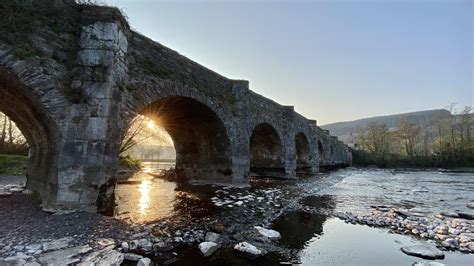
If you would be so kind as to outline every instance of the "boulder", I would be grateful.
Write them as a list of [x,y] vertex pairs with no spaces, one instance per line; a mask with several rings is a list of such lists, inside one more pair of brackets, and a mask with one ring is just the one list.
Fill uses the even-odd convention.
[[214,242],[202,242],[198,246],[201,253],[204,257],[207,257],[213,254],[216,250],[220,248],[220,245]]
[[143,258],[139,260],[137,264],[137,266],[149,266],[151,264],[151,260],[148,258]]
[[425,244],[427,245],[418,245],[402,247],[401,250],[404,253],[411,256],[414,256],[426,259],[444,259],[445,256],[443,252],[434,246]]
[[259,226],[255,226],[254,228],[262,235],[272,240],[277,240],[281,238],[281,237],[280,233],[274,230],[264,228]]
[[247,242],[241,242],[237,244],[234,247],[235,250],[245,255],[252,257],[258,257],[263,255],[262,251],[258,249],[258,248]]

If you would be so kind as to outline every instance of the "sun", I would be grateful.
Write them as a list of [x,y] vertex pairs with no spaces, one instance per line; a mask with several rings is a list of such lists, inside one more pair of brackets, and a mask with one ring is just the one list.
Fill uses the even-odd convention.
[[154,124],[153,120],[149,120],[148,124],[147,122],[147,127],[150,129],[154,129],[155,128],[155,124]]

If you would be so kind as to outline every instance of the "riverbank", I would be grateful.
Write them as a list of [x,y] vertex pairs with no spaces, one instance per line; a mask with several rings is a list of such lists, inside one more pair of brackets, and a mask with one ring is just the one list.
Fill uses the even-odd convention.
[[[214,265],[224,264],[271,265],[282,263],[325,264],[349,264],[353,261],[361,261],[368,265],[389,261],[388,265],[410,264],[425,260],[404,254],[400,249],[415,244],[437,246],[445,258],[439,262],[455,265],[468,265],[474,255],[460,252],[461,248],[471,248],[472,239],[465,241],[474,231],[471,221],[462,221],[458,218],[444,217],[436,227],[444,225],[448,226],[445,240],[452,237],[459,224],[461,232],[454,237],[459,244],[457,249],[447,247],[435,239],[413,234],[413,228],[422,233],[424,222],[429,228],[431,219],[442,209],[467,213],[470,209],[466,206],[474,188],[465,175],[434,172],[407,172],[364,169],[346,169],[297,180],[277,180],[262,178],[252,179],[250,188],[240,188],[182,183],[174,183],[168,180],[148,179],[141,183],[118,185],[117,190],[134,191],[138,194],[122,194],[117,203],[120,211],[115,218],[86,213],[52,214],[44,213],[36,200],[15,191],[0,200],[1,220],[10,222],[0,229],[0,257],[34,263],[62,259],[66,262],[101,262],[108,263],[121,261],[127,265],[135,265],[142,259],[141,265],[147,265],[147,257],[159,265],[187,265],[191,264]],[[169,211],[155,215],[154,202],[161,202],[164,196],[168,198]],[[388,255],[384,257],[369,252],[373,247],[366,243],[377,243],[378,253]],[[126,201],[126,197],[134,198],[138,197],[137,201]],[[425,210],[421,215],[416,209]],[[200,246],[204,242],[215,243]],[[401,243],[389,244],[395,240]]]

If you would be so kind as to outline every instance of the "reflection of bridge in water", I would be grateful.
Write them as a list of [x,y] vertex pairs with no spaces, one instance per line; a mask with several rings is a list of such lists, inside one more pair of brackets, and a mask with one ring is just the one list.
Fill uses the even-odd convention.
[[[176,168],[189,177],[229,183],[244,183],[250,171],[260,173],[277,172],[293,176],[297,171],[314,172],[321,166],[347,165],[352,161],[347,147],[318,127],[315,120],[310,120],[295,112],[293,106],[283,106],[250,90],[248,81],[228,79],[131,30],[116,8],[74,4],[70,1],[42,1],[37,4],[55,3],[44,9],[35,9],[34,31],[21,31],[4,24],[0,40],[0,109],[16,123],[31,146],[27,174],[27,189],[38,192],[46,208],[82,209],[92,211],[105,208],[111,202],[120,143],[132,119],[139,114],[145,114],[160,122],[173,139],[176,152]],[[19,10],[36,7],[24,5]]]

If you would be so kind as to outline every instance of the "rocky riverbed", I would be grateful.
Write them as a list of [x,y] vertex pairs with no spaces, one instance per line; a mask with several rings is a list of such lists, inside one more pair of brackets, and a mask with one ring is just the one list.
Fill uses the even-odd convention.
[[[352,204],[344,204],[348,197],[360,192],[340,190],[341,185],[346,186],[348,180],[360,174],[367,175],[365,170],[349,169],[302,179],[298,181],[261,178],[252,179],[250,188],[202,185],[147,179],[151,183],[158,182],[160,188],[167,187],[166,191],[156,189],[148,183],[147,200],[143,199],[144,183],[125,184],[122,191],[131,191],[135,188],[140,197],[137,202],[126,199],[132,194],[122,193],[114,217],[79,212],[62,214],[44,213],[35,199],[31,196],[20,193],[17,188],[3,195],[0,204],[0,219],[7,222],[0,227],[0,256],[4,263],[33,265],[44,264],[63,265],[69,263],[82,265],[123,263],[127,265],[186,265],[192,263],[215,265],[222,263],[268,265],[280,263],[304,263],[309,260],[305,254],[314,252],[310,248],[312,242],[317,243],[325,230],[335,225],[339,228],[332,233],[335,237],[327,246],[341,240],[347,242],[347,235],[343,235],[344,226],[334,221],[332,217],[345,221],[347,225],[360,224],[368,228],[372,227],[385,228],[382,239],[388,238],[389,233],[411,236],[403,241],[405,251],[395,250],[396,261],[405,261],[407,251],[433,249],[447,255],[445,262],[454,262],[459,265],[472,260],[474,224],[470,218],[470,191],[457,195],[464,206],[451,208],[450,212],[442,211],[426,213],[417,212],[420,206],[429,205],[423,202],[411,208],[401,208],[400,202],[391,197],[392,206],[381,200],[363,199],[367,204],[360,208],[347,208]],[[153,212],[154,196],[158,202],[165,200],[170,207],[166,212]],[[415,249],[407,239],[417,240]],[[361,227],[351,227],[351,231],[363,231]],[[384,175],[383,171],[375,171],[372,175]],[[330,255],[336,249],[326,251]],[[330,229],[327,238],[331,237]],[[376,206],[373,202],[381,202]]]

